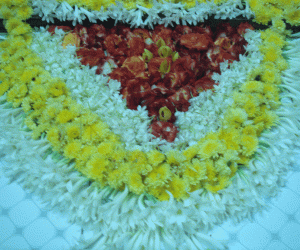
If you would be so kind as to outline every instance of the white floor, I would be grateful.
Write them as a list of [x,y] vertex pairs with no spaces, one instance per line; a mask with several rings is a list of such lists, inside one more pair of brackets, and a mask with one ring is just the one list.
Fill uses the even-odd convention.
[[[76,225],[70,225],[67,221],[65,217],[52,211],[47,211],[39,199],[28,192],[15,183],[9,184],[8,179],[2,176],[1,167],[0,170],[0,250],[25,250],[30,249],[53,250],[72,249],[81,232],[81,228]],[[255,217],[255,222],[245,221],[241,223],[237,226],[233,226],[229,221],[212,231],[212,236],[218,239],[229,239],[228,250],[300,250],[300,172],[294,172],[289,174],[287,185],[275,199],[270,200],[273,209],[264,212],[262,217],[258,213]],[[0,167],[4,164],[8,164],[0,160]]]

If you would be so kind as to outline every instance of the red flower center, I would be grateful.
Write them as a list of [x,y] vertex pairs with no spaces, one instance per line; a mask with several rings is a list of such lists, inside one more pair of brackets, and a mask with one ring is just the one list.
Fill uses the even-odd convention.
[[[235,60],[239,60],[239,54],[245,53],[244,45],[248,45],[243,36],[246,29],[254,29],[249,23],[241,23],[237,29],[232,27],[227,23],[222,23],[216,29],[215,34],[210,27],[203,24],[193,27],[179,25],[172,29],[158,24],[153,31],[139,28],[133,30],[124,25],[118,25],[108,30],[102,25],[95,24],[88,28],[78,24],[73,30],[67,26],[50,26],[48,31],[54,34],[55,27],[74,33],[73,40],[80,39],[80,46],[77,52],[82,64],[92,67],[97,66],[97,74],[102,73],[102,67],[106,61],[114,62],[117,66],[109,75],[111,79],[121,81],[121,93],[126,100],[128,108],[136,110],[139,105],[147,107],[149,116],[153,118],[151,124],[152,134],[170,142],[174,141],[179,131],[174,124],[176,110],[186,112],[190,105],[189,99],[208,89],[213,89],[215,84],[211,77],[214,72],[220,73],[220,63],[227,59],[230,64]],[[108,55],[104,54],[105,49]],[[70,41],[65,41],[66,45]]]

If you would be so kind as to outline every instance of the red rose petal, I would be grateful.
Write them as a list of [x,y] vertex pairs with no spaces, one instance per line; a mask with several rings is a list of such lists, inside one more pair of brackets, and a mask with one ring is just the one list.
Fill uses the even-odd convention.
[[205,50],[207,50],[209,45],[212,43],[212,40],[207,34],[191,33],[189,34],[188,34],[181,36],[180,40],[180,44],[190,49]]
[[157,121],[153,123],[149,126],[152,128],[152,134],[157,137],[161,137],[169,142],[173,142],[175,139],[178,132],[179,132],[176,126],[169,122]]

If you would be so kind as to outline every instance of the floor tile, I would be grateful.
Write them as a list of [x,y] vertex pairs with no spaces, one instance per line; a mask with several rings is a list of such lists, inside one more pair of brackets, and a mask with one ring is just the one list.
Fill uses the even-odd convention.
[[295,218],[300,225],[300,208],[295,214]]
[[270,233],[257,223],[250,223],[241,229],[241,230],[238,234],[238,238],[242,245],[246,246],[249,250],[261,250],[268,245],[271,239],[271,237]]
[[[255,218],[258,224],[259,224],[266,229],[271,231],[273,233],[278,232],[283,225],[287,222],[288,218],[281,210],[274,206],[270,206],[272,207],[268,210],[264,210],[262,214],[258,213],[255,216]],[[273,219],[276,218],[276,220]]]
[[8,239],[11,235],[12,236],[15,230],[15,227],[11,220],[6,216],[1,216],[0,219],[0,244],[4,241]]
[[0,191],[0,205],[1,207],[6,209],[12,207],[23,199],[25,195],[25,193],[21,186],[14,182],[1,188]]
[[299,250],[300,244],[300,224],[293,222],[289,222],[280,230],[279,234],[282,242],[289,247],[294,250]]
[[231,242],[233,243],[229,243],[228,246],[228,250],[248,250],[248,249],[239,243],[237,242]]
[[276,198],[272,199],[272,204],[280,209],[285,213],[288,214],[292,214],[296,212],[300,207],[300,196],[295,193],[289,189],[287,188],[283,188],[282,190]]
[[47,243],[50,239],[54,237],[56,233],[56,229],[54,227],[50,222],[50,221],[44,218],[39,218],[24,228],[24,236],[30,245],[34,248],[40,247]]
[[24,200],[22,201],[12,208],[11,208],[9,212],[9,216],[13,223],[18,227],[23,227],[25,226],[37,218],[40,214],[40,210],[35,204],[35,203],[29,200]]
[[0,246],[0,249],[3,250],[7,249],[8,250],[30,250],[32,249],[28,243],[25,239],[25,238],[19,235],[16,235],[11,237]]
[[281,241],[271,241],[270,244],[263,250],[290,250],[292,249],[282,243]]
[[42,250],[63,250],[70,249],[70,245],[68,243],[64,238],[60,237],[57,237],[53,239],[48,242],[45,246],[40,249]]

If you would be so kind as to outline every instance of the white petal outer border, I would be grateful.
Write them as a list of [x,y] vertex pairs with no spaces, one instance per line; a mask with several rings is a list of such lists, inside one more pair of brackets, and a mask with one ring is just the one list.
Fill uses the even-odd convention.
[[4,165],[4,173],[11,181],[16,181],[24,187],[42,198],[51,208],[67,214],[71,223],[75,222],[87,229],[96,232],[95,236],[90,239],[81,238],[77,249],[118,249],[122,250],[133,249],[149,249],[153,246],[164,245],[165,248],[180,249],[187,245],[191,249],[200,249],[204,247],[212,247],[216,249],[225,249],[226,242],[219,242],[206,235],[214,226],[230,217],[236,224],[245,218],[253,219],[254,213],[259,212],[268,207],[265,199],[277,195],[280,187],[285,185],[285,176],[287,172],[295,162],[295,156],[299,150],[300,122],[298,115],[300,106],[300,52],[300,32],[288,39],[289,43],[283,54],[289,61],[290,68],[282,73],[282,105],[276,112],[280,118],[279,125],[261,135],[259,149],[249,164],[249,168],[239,170],[233,180],[233,184],[226,189],[220,191],[216,194],[207,193],[202,189],[192,192],[189,198],[182,202],[175,201],[170,193],[171,201],[157,202],[149,195],[137,195],[129,193],[127,187],[122,193],[107,187],[101,190],[95,182],[90,183],[88,179],[74,169],[74,165],[68,163],[66,159],[50,152],[51,147],[45,138],[38,140],[32,140],[29,132],[23,122],[25,115],[21,108],[13,109],[6,101],[5,95],[0,98],[0,151],[4,159],[9,165]]
[[[155,0],[153,4],[153,8],[150,9],[137,5],[137,9],[129,10],[123,7],[122,3],[116,1],[116,5],[111,6],[105,12],[103,8],[101,11],[90,11],[81,7],[72,7],[66,2],[59,3],[55,0],[30,0],[30,4],[34,11],[33,15],[38,15],[48,22],[54,23],[54,17],[62,21],[72,21],[73,27],[78,23],[82,24],[82,21],[88,18],[90,22],[96,23],[97,20],[104,21],[110,18],[115,19],[115,24],[119,21],[124,21],[127,23],[131,24],[131,27],[139,27],[143,28],[147,26],[153,29],[153,25],[158,24],[171,25],[172,27],[174,23],[178,24],[181,19],[183,25],[192,24],[196,25],[197,23],[202,22],[211,15],[215,14],[217,19],[235,18],[241,15],[249,19],[255,17],[254,13],[250,10],[249,5],[246,1],[240,0],[230,0],[218,6],[213,1],[209,1],[206,3],[200,3],[196,2],[196,6],[187,10],[183,8],[184,5],[180,3],[169,3],[167,2],[159,3]],[[141,17],[146,12],[149,16],[143,21]],[[159,14],[166,16],[162,18]]]

